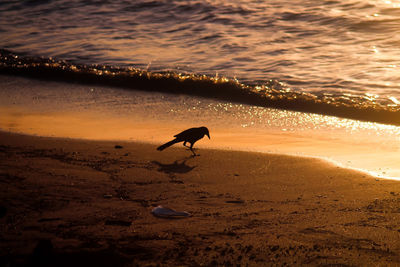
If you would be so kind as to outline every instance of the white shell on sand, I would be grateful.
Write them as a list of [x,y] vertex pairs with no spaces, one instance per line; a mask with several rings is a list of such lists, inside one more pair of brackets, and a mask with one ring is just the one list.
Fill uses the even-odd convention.
[[153,207],[152,213],[154,216],[166,218],[181,218],[190,217],[191,215],[191,214],[185,211],[177,211],[167,208],[164,207],[160,205],[154,208]]

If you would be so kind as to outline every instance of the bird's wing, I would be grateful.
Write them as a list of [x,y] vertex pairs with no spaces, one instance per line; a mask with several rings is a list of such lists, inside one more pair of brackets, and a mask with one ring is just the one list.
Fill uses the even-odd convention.
[[197,129],[195,128],[192,128],[185,130],[178,134],[177,134],[173,136],[177,138],[186,137],[187,135],[191,135],[194,129]]

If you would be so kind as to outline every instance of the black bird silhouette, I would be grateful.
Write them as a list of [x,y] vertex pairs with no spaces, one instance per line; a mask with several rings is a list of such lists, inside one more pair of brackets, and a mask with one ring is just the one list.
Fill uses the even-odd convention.
[[189,148],[192,152],[195,157],[197,155],[196,154],[193,149],[193,144],[205,136],[203,135],[207,135],[210,140],[209,130],[205,127],[200,127],[196,128],[191,128],[184,131],[174,136],[176,138],[158,147],[157,150],[161,151],[172,145],[176,143],[183,142],[184,142],[183,145],[187,147],[186,143],[190,143],[190,147]]

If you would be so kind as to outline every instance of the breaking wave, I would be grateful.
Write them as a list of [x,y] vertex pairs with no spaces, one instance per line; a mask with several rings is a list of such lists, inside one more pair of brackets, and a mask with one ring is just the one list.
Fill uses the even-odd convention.
[[103,65],[74,64],[66,61],[42,57],[33,57],[14,53],[7,50],[0,50],[0,74],[21,76],[45,80],[112,86],[128,89],[190,95],[258,106],[336,116],[345,118],[389,124],[400,125],[400,108],[396,105],[391,105],[384,102],[379,102],[372,96],[354,96],[349,94],[339,95],[326,94],[316,95],[311,93],[294,91],[284,84],[275,80],[270,80],[262,84],[244,84],[233,78],[187,73],[180,73],[171,71],[153,72],[131,67],[123,67]]

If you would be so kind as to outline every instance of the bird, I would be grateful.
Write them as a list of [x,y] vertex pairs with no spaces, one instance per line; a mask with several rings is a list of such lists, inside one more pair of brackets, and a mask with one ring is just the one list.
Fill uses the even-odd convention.
[[[210,140],[210,137],[208,128],[203,126],[204,127],[190,128],[186,130],[185,130],[178,134],[174,135],[175,139],[172,140],[158,147],[157,150],[161,151],[176,143],[183,142],[184,147],[189,147],[189,148],[195,157],[197,155],[196,154],[193,149],[193,145],[199,140],[203,138],[206,134]],[[186,143],[190,143],[190,147],[186,145]]]

